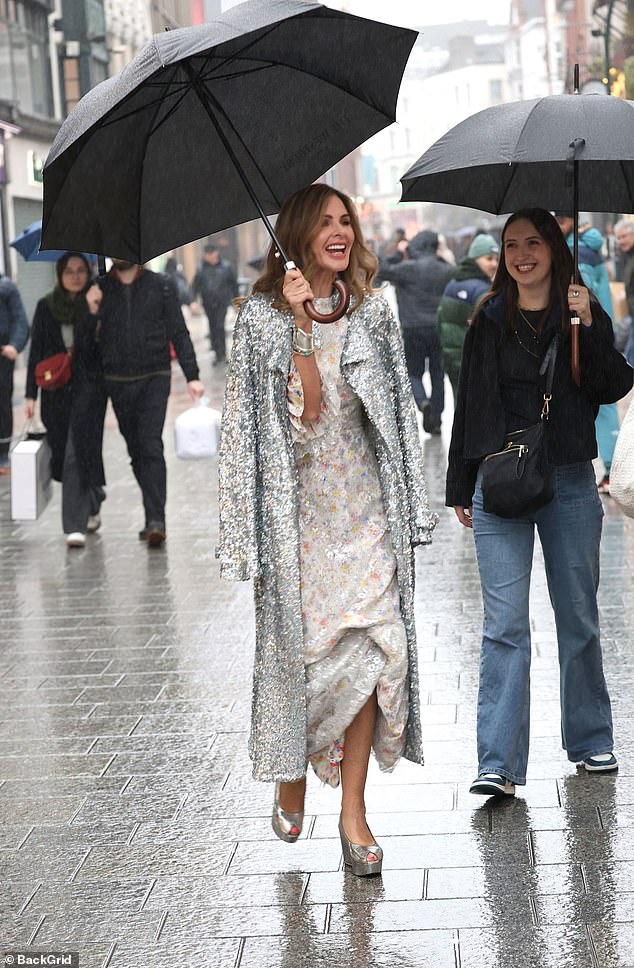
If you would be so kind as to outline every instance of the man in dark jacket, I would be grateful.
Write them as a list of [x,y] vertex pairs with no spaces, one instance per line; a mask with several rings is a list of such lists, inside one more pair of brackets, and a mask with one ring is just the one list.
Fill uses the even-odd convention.
[[490,289],[492,279],[497,268],[500,248],[494,238],[487,234],[481,233],[474,238],[466,256],[453,271],[453,277],[446,286],[438,310],[438,327],[439,337],[442,348],[444,369],[451,382],[455,402],[457,395],[464,338],[476,304],[482,295]]
[[18,290],[14,283],[6,276],[0,276],[0,474],[10,473],[9,451],[13,430],[13,413],[12,406],[14,363],[16,359],[28,340],[29,327],[24,307]]
[[222,363],[226,358],[225,327],[225,319],[227,308],[232,300],[238,295],[238,285],[235,273],[230,263],[222,258],[220,251],[216,245],[209,243],[204,247],[204,259],[194,277],[191,288],[194,300],[201,299],[209,322],[209,336],[211,347],[215,354],[215,363]]
[[[426,230],[417,234],[408,244],[409,259],[402,261],[401,253],[379,262],[379,275],[382,280],[392,282],[395,288],[408,371],[415,401],[423,416],[423,426],[427,433],[439,434],[444,403],[444,376],[441,347],[438,336],[436,318],[439,303],[453,268],[437,256],[438,237],[435,232]],[[432,389],[431,398],[427,397],[422,378],[428,366]]]
[[170,341],[186,378],[189,395],[195,402],[203,392],[194,350],[182,313],[176,288],[170,279],[129,262],[113,259],[113,269],[87,292],[89,310],[98,318],[97,326],[107,390],[128,449],[134,474],[142,492],[146,523],[138,536],[152,547],[159,547],[165,540],[166,468],[163,451],[162,435],[170,386]]

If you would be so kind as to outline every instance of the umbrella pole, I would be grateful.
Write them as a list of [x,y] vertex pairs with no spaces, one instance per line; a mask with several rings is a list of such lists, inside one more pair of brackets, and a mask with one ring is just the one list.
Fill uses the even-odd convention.
[[[184,61],[182,66],[188,75],[194,90],[212,123],[241,180],[256,208],[274,245],[278,251],[285,270],[296,268],[295,263],[289,259],[282,246],[267,215],[264,210],[239,160],[209,103],[210,97],[209,93],[191,65]],[[341,280],[337,279],[334,284],[335,289],[339,295],[339,302],[334,311],[330,313],[320,313],[311,301],[306,301],[304,305],[307,313],[311,319],[324,323],[334,322],[342,317],[347,311],[350,301],[350,296],[346,284]]]
[[[579,206],[579,162],[574,158],[573,163],[573,177],[572,181],[573,195],[573,281],[577,284],[581,283],[578,265],[578,228]],[[570,321],[571,327],[571,370],[572,378],[576,385],[580,387],[580,362],[579,335],[580,317],[572,316]],[[579,64],[574,64],[574,93],[579,95]],[[576,152],[575,141],[571,146],[573,150],[573,157]]]

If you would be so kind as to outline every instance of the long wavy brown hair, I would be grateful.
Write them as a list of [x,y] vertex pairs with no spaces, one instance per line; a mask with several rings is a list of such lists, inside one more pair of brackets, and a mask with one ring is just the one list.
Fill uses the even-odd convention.
[[[365,244],[354,204],[347,195],[323,183],[312,184],[289,197],[284,203],[277,219],[275,231],[286,254],[298,267],[309,282],[316,267],[311,244],[321,226],[323,213],[331,196],[335,196],[340,199],[349,215],[354,234],[354,240],[347,269],[339,274],[348,287],[354,300],[353,310],[358,308],[367,292],[372,290],[372,284],[377,272],[378,259]],[[272,242],[267,254],[264,271],[253,285],[252,292],[265,294],[273,297],[273,307],[287,310],[289,306],[282,294],[282,289],[285,272],[281,257],[277,257],[276,245]]]
[[554,306],[557,306],[561,314],[561,324],[563,332],[570,328],[570,315],[568,307],[568,289],[573,273],[573,258],[565,238],[557,221],[548,211],[540,208],[527,208],[515,212],[506,221],[502,234],[502,254],[492,284],[490,292],[482,298],[474,315],[474,323],[480,309],[484,308],[489,300],[500,293],[504,297],[507,325],[512,330],[515,324],[518,301],[518,291],[516,282],[510,275],[506,266],[504,245],[506,234],[511,225],[522,218],[530,222],[549,247],[552,261],[550,293],[548,304],[539,320],[538,332],[542,331]]

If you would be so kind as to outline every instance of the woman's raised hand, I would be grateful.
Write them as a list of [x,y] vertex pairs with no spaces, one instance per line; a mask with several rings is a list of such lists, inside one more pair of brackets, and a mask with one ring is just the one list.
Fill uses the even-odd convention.
[[571,279],[568,289],[568,303],[570,312],[581,319],[582,323],[587,326],[591,325],[592,321],[589,292],[587,288]]
[[99,285],[95,281],[87,291],[85,296],[89,311],[92,315],[96,315],[99,311],[103,294]]
[[293,312],[297,325],[309,332],[312,328],[312,321],[306,313],[303,305],[306,300],[312,300],[314,295],[308,282],[298,268],[286,270],[282,292]]

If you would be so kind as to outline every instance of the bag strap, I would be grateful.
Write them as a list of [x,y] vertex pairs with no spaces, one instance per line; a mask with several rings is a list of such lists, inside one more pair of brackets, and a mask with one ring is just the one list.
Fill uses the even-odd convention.
[[540,376],[546,374],[546,385],[543,397],[543,403],[541,413],[541,419],[549,419],[549,405],[552,398],[552,390],[554,371],[559,342],[559,333],[556,333],[550,343],[539,369]]

